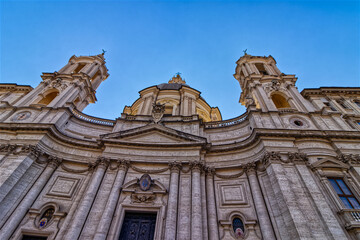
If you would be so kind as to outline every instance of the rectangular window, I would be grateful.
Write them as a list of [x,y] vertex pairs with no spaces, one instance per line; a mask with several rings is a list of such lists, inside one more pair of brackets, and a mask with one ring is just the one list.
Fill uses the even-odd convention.
[[345,183],[342,178],[328,178],[328,179],[335,191],[338,195],[340,199],[343,203],[347,209],[360,209],[360,206],[359,202],[355,197],[351,191]]

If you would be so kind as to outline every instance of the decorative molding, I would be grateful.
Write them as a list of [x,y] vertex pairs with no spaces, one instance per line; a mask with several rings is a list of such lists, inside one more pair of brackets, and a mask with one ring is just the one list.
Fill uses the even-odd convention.
[[229,179],[238,178],[244,174],[245,172],[245,170],[242,170],[242,171],[236,174],[229,175],[225,175],[219,174],[215,172],[215,176],[222,179]]
[[62,169],[68,172],[73,173],[83,173],[89,171],[89,167],[87,167],[84,169],[73,169],[67,166],[63,163],[60,166]]
[[137,172],[142,173],[152,174],[161,173],[166,171],[170,168],[168,167],[160,169],[145,169],[139,168],[135,166],[132,164],[131,163],[130,168]]
[[297,163],[295,162],[303,163],[305,162],[306,163],[308,162],[308,158],[306,154],[304,153],[300,153],[296,152],[294,153],[290,153],[288,154],[288,158],[290,162],[294,162]]
[[5,144],[1,144],[0,147],[0,152],[6,153],[8,155],[12,154],[16,155],[21,154],[29,154],[31,158],[32,157],[36,159],[41,155],[44,153],[35,145],[27,145]]

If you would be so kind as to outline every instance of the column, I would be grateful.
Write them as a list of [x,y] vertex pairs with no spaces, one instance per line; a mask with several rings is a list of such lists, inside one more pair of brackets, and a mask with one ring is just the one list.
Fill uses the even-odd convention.
[[49,107],[60,107],[64,106],[65,103],[76,100],[75,99],[75,95],[78,95],[80,91],[79,86],[78,84],[74,83],[75,84],[70,84],[64,91],[59,94],[61,95],[57,97],[59,101],[55,101],[56,97],[49,105]]
[[94,238],[95,240],[105,239],[109,230],[110,226],[117,203],[120,196],[120,191],[126,175],[128,167],[128,161],[122,160],[119,163],[119,168],[114,184],[112,188],[107,202],[105,208],[98,225],[97,228]]
[[248,73],[250,76],[253,72],[253,70],[251,69],[249,64],[248,63],[244,63],[245,66],[247,71],[248,71]]
[[72,63],[71,61],[71,66],[65,69],[62,73],[63,74],[70,74],[78,67],[79,63]]
[[164,239],[168,240],[172,240],[176,239],[177,214],[178,202],[179,177],[179,172],[181,168],[181,164],[176,162],[174,162],[169,164],[171,174],[170,179],[169,195],[168,200],[167,212],[165,226],[165,237]]
[[203,169],[201,176],[201,190],[202,208],[202,213],[203,225],[202,223],[203,231],[203,238],[204,240],[208,240],[208,223],[207,210],[207,206],[206,187],[206,175],[204,170]]
[[246,76],[246,78],[249,74],[250,75],[246,69],[244,65],[243,66],[242,64],[241,69],[243,72],[244,76]]
[[99,187],[103,178],[106,169],[109,163],[109,160],[104,158],[100,158],[96,161],[95,166],[96,168],[91,180],[90,184],[86,191],[82,201],[77,209],[76,213],[74,215],[74,220],[69,229],[69,230],[63,239],[78,239],[92,205]]
[[251,190],[259,223],[263,239],[276,239],[276,238],[273,231],[272,226],[267,210],[263,197],[258,180],[256,174],[256,165],[255,163],[251,163],[246,165],[246,171],[250,185]]
[[189,109],[188,111],[189,105],[189,97],[188,96],[184,96],[184,104],[183,102],[184,106],[184,116],[188,116],[189,114]]
[[189,240],[191,237],[190,233],[191,231],[191,180],[191,176],[190,169],[186,171],[182,171],[181,176],[180,174],[179,193],[178,211],[177,232],[177,238],[175,239],[184,239]]
[[216,204],[214,186],[214,175],[215,171],[214,168],[207,168],[206,183],[207,203],[208,203],[207,207],[208,217],[209,240],[216,240],[220,239],[219,237],[218,224],[216,208]]
[[91,78],[95,75],[98,70],[99,70],[100,66],[95,63],[93,64],[95,64],[94,67],[91,68],[88,74]]
[[82,68],[80,72],[89,75],[89,73],[91,70],[96,64],[94,61],[93,63],[89,64],[91,63],[87,63],[85,66],[85,67]]
[[200,174],[203,166],[202,163],[196,161],[191,163],[192,173],[192,199],[191,203],[192,203],[191,225],[191,238],[192,240],[196,240],[203,239],[202,228],[202,218],[201,195],[201,191]]
[[46,167],[36,181],[29,192],[24,198],[0,231],[0,239],[9,239],[13,233],[25,216],[29,209],[32,205],[54,172],[61,162],[61,159],[54,157],[48,157],[48,163]]
[[102,81],[102,79],[101,75],[98,75],[96,78],[91,81],[92,85],[92,88],[96,90],[98,88]]

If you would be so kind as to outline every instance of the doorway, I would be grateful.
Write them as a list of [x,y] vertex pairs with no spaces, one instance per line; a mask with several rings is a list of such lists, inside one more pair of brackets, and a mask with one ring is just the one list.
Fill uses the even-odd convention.
[[155,213],[144,213],[126,212],[121,231],[120,235],[119,240],[153,240],[154,236],[156,222],[156,218],[157,214]]

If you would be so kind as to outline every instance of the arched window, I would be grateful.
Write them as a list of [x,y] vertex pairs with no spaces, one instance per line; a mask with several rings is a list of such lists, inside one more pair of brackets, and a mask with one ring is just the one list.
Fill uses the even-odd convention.
[[276,93],[274,94],[273,94],[271,98],[275,105],[278,109],[281,108],[289,108],[291,107],[287,100],[281,95]]
[[55,211],[56,210],[52,207],[48,209],[43,213],[43,214],[40,219],[39,224],[40,227],[45,227],[47,224],[51,219],[52,218]]
[[257,68],[260,73],[260,74],[267,75],[268,75],[268,74],[265,68],[263,63],[255,63],[256,68]]
[[59,91],[55,90],[56,91],[53,91],[44,96],[38,103],[39,104],[47,105],[58,95]]
[[233,228],[233,230],[236,237],[240,238],[245,236],[245,232],[244,225],[241,219],[237,217],[233,219],[233,224],[232,222]]

